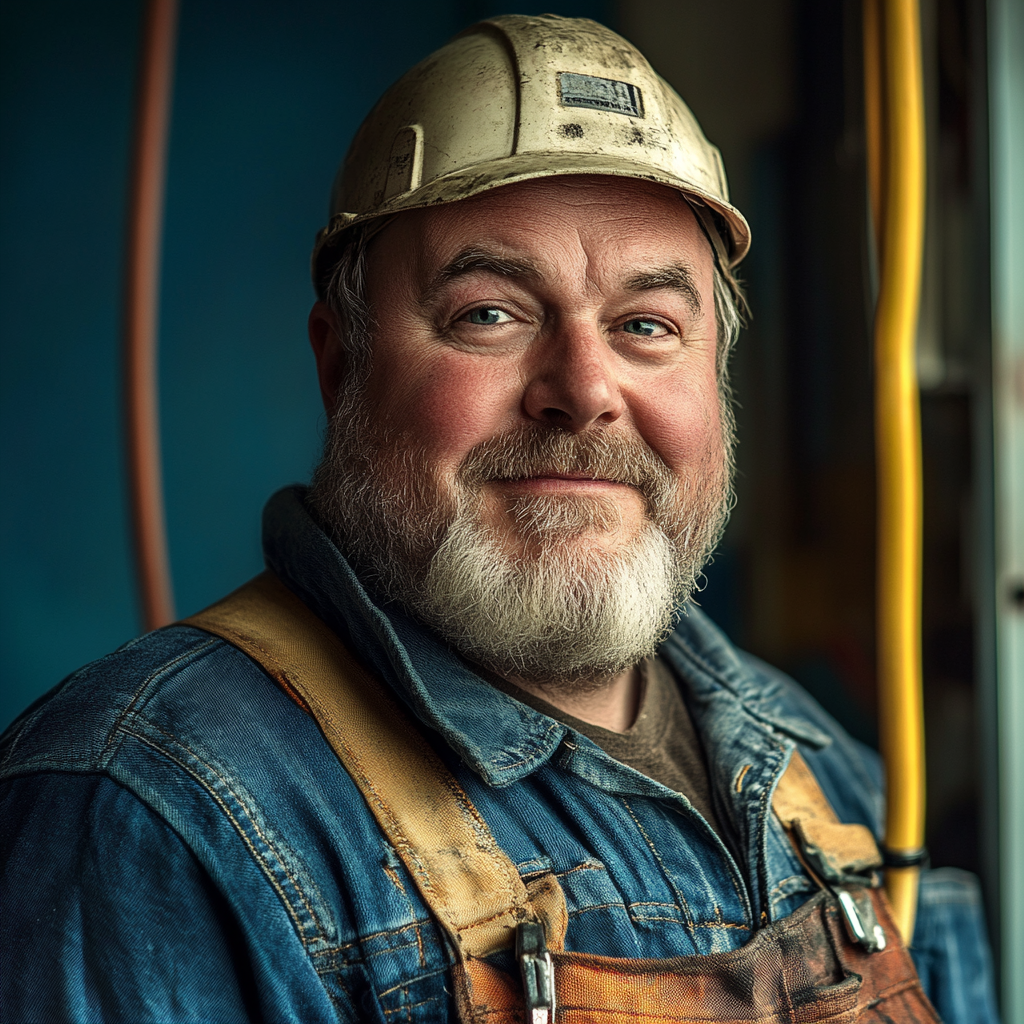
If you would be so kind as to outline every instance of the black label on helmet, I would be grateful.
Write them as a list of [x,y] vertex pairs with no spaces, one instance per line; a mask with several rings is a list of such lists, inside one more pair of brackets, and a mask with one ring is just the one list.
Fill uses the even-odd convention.
[[563,106],[612,111],[632,117],[644,117],[641,90],[637,86],[620,81],[564,72],[559,74],[560,96]]

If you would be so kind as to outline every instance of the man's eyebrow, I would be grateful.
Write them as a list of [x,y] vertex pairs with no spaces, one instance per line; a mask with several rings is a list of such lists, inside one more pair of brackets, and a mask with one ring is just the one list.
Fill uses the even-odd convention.
[[542,275],[537,265],[528,260],[477,247],[471,247],[462,250],[438,271],[424,292],[423,301],[429,301],[442,286],[455,279],[477,272],[484,272],[507,278],[537,278]]
[[693,312],[699,316],[703,311],[701,296],[692,272],[686,264],[674,264],[641,272],[628,279],[624,284],[625,289],[631,291],[642,291],[666,288],[679,292],[688,302]]

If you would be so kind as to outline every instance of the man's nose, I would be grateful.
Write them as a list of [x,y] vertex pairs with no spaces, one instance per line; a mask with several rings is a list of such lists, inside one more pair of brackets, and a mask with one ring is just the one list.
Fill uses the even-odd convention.
[[616,370],[616,356],[597,324],[574,323],[564,325],[536,342],[538,349],[524,395],[524,411],[529,418],[580,433],[596,423],[612,423],[623,414],[625,407]]

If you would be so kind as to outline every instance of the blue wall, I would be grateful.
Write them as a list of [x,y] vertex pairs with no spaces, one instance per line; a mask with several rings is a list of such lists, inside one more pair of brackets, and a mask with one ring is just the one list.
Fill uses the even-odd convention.
[[[305,317],[313,297],[306,266],[313,236],[324,221],[329,184],[352,133],[379,93],[404,70],[463,26],[502,8],[469,0],[372,4],[327,0],[184,0],[181,17],[168,180],[161,323],[162,425],[170,543],[178,612],[196,610],[260,570],[259,517],[264,498],[284,483],[309,478],[324,423],[305,331]],[[130,126],[142,4],[120,0],[32,2],[0,7],[0,471],[0,727],[65,674],[136,635],[140,628],[129,557],[118,376],[119,308]],[[564,2],[514,5],[527,13],[547,10],[606,19],[602,0]]]

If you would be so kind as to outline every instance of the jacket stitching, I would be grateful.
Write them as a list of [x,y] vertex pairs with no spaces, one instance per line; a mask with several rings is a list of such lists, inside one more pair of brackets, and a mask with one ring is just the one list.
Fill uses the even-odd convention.
[[[340,953],[370,941],[388,936],[396,936],[408,931],[415,926],[422,926],[429,923],[429,919],[419,919],[411,925],[405,925],[391,929],[383,930],[359,937],[353,941],[315,951],[310,955],[314,958],[321,958]],[[365,954],[369,956],[382,955],[391,951],[392,947]],[[396,948],[405,948],[414,944],[411,942]]]
[[[772,906],[770,898],[771,887],[768,872],[768,825],[771,813],[770,800],[772,785],[763,785],[758,803],[757,826],[758,841],[756,846],[758,861],[756,877],[762,893],[763,905],[755,910],[751,907],[752,913],[757,913],[766,909],[770,911]],[[786,749],[783,745],[776,748],[785,758]]]
[[673,893],[677,901],[676,905],[683,915],[686,923],[692,930],[693,924],[693,918],[685,897],[670,876],[662,857],[653,841],[633,811],[629,803],[625,798],[621,798],[621,802],[636,826],[644,840],[656,859],[666,881]]
[[[396,991],[401,989],[407,992],[410,987],[416,983],[444,973],[448,970],[447,966],[438,968],[416,975],[410,978],[406,978],[387,989],[378,993],[378,998],[382,999]],[[394,1012],[405,1007],[396,1007]]]
[[[123,731],[168,757],[201,785],[212,797],[234,826],[253,858],[257,862],[284,904],[299,934],[299,938],[304,947],[311,941],[305,934],[310,925],[302,921],[283,887],[264,857],[256,848],[246,831],[219,792],[186,763],[150,738],[127,727],[123,727]],[[311,919],[313,928],[320,927],[316,916],[290,871],[253,821],[243,803],[225,782],[225,787],[242,809],[254,831],[258,834],[301,899]],[[196,760],[224,782],[218,774],[190,751]]]
[[745,889],[745,884],[743,879],[738,874],[734,865],[734,859],[731,855],[724,860],[726,866],[730,883],[733,887],[733,891],[742,907],[748,906],[749,902],[749,897]]
[[[404,1010],[408,1012],[414,1009],[425,1006],[438,1001],[439,997],[435,996],[418,1002],[390,1009],[383,1010],[383,1014],[387,1016]],[[410,1020],[412,1019],[410,1014]]]
[[143,694],[160,676],[213,645],[216,641],[212,638],[187,651],[165,663],[151,673],[136,690],[111,727],[104,746],[97,760],[98,767],[105,768],[113,755],[113,744],[124,723],[134,712],[135,706],[140,700]]
[[498,771],[508,771],[529,763],[548,752],[543,743],[551,733],[564,727],[559,723],[553,722],[537,740],[533,743],[532,747],[520,748],[521,752],[520,760],[502,764],[500,753],[488,762]]
[[[368,951],[361,947],[356,955],[347,957],[339,955],[347,951],[361,946],[363,941],[370,941],[371,937],[358,939],[346,944],[326,950],[318,950],[310,954],[312,959],[322,960],[331,957],[338,957],[341,963],[347,964],[367,962],[377,957],[391,955],[397,952],[417,946],[417,942],[413,940],[397,945],[390,945],[385,948]],[[337,968],[316,966],[318,972],[322,971],[328,972]],[[379,935],[388,933],[377,933]]]
[[576,873],[583,871],[607,871],[605,865],[594,862],[585,862],[561,872],[555,872],[555,877],[560,878],[564,878]]
[[415,919],[414,908],[403,883],[395,868],[385,863],[383,870],[401,894],[409,909],[410,918],[413,922],[412,927],[415,933],[419,956],[421,966],[426,966],[426,959],[421,929]]
[[677,904],[673,903],[658,901],[639,901],[637,902],[630,902],[628,905],[631,909],[635,907],[666,907],[674,909],[679,909]]
[[147,725],[184,750],[219,780],[223,787],[238,804],[253,830],[270,853],[300,898],[314,927],[322,933],[323,929],[317,915],[296,878],[281,855],[277,851],[274,845],[264,833],[254,816],[239,795],[232,788],[228,780],[217,768],[203,760],[198,754],[175,737],[147,720]]
[[[567,912],[570,918],[579,916],[590,911],[597,910],[613,909],[625,911],[631,921],[658,921],[674,923],[684,927],[685,922],[676,917],[633,914],[632,908],[639,905],[620,902],[609,902],[581,907]],[[750,926],[746,923],[729,922],[720,921],[699,921],[691,923],[694,929],[729,929],[750,932]],[[675,907],[675,904],[659,904],[663,906]]]

